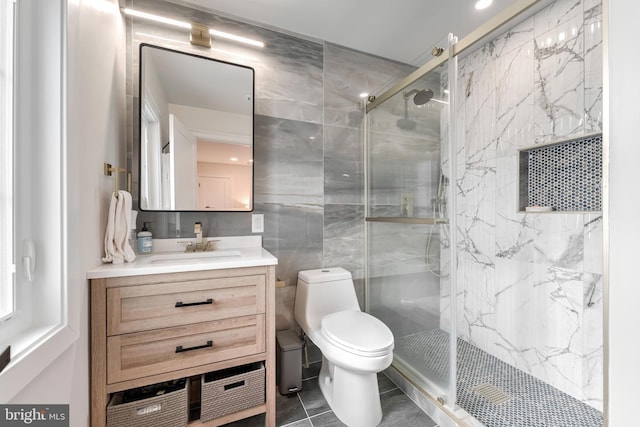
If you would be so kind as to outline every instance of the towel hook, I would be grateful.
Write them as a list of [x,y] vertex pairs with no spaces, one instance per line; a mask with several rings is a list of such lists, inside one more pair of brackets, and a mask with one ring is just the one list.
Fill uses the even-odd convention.
[[127,174],[127,191],[131,194],[131,172],[126,170],[122,168],[114,167],[109,163],[104,163],[104,176],[112,176],[112,173],[115,172],[114,191],[117,198],[118,196],[118,192],[120,187],[119,182],[119,173],[123,173]]

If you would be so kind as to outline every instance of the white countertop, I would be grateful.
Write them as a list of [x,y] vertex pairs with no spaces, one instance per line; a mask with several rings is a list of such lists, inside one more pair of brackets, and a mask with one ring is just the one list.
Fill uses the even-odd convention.
[[260,266],[277,265],[278,259],[261,247],[262,243],[261,236],[242,236],[238,237],[213,237],[203,239],[209,241],[213,241],[214,250],[210,252],[185,253],[186,242],[195,242],[194,238],[184,239],[153,239],[153,253],[146,255],[137,255],[135,262],[118,264],[103,264],[87,272],[87,278],[92,279],[183,272]]

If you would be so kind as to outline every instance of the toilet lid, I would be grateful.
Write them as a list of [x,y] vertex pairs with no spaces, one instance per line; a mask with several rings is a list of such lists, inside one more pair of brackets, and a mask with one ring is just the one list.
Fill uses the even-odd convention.
[[378,319],[366,313],[358,311],[341,311],[323,317],[321,323],[321,330],[325,338],[335,345],[349,352],[365,356],[380,356],[388,353],[393,349],[394,343],[393,335],[388,327]]

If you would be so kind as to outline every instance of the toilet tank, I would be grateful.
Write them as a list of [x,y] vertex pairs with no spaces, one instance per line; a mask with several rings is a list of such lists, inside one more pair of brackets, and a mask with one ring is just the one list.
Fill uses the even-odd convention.
[[296,320],[307,334],[310,334],[308,327],[320,330],[320,321],[325,315],[340,311],[349,310],[360,311],[351,274],[345,269],[338,267],[322,269],[299,271],[294,310]]

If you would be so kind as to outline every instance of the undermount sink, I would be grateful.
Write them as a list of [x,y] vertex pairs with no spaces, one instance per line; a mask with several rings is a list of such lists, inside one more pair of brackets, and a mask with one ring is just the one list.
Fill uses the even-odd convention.
[[241,252],[236,250],[217,250],[219,251],[199,252],[175,252],[154,254],[138,258],[137,262],[148,264],[198,262],[218,262],[239,259],[243,258]]

